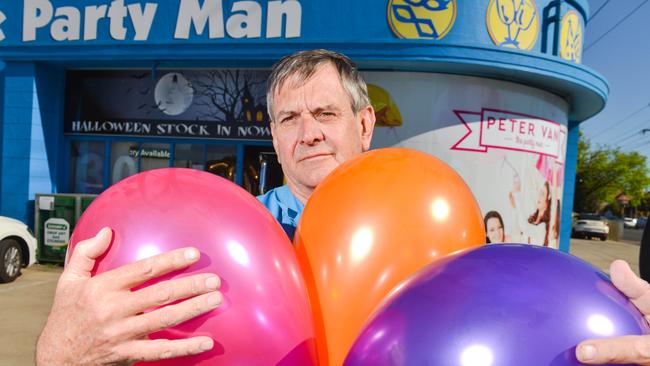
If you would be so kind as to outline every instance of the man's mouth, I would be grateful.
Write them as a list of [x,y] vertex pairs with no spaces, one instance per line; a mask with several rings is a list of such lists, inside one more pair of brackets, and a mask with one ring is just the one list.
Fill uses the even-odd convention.
[[314,154],[310,154],[303,157],[299,159],[299,162],[315,159],[321,158],[328,157],[332,155],[332,153],[318,153]]

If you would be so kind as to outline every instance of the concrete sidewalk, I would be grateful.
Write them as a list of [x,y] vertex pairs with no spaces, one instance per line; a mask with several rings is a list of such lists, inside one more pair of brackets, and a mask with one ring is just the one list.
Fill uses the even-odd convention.
[[[22,276],[12,283],[0,285],[0,326],[3,331],[0,334],[0,366],[12,366],[33,365],[35,344],[37,338],[46,320],[52,303],[52,299],[58,278],[63,268],[52,266],[36,265],[30,268],[25,269]],[[615,259],[623,259],[629,262],[633,270],[638,273],[638,263],[639,245],[622,242],[572,239],[571,244],[571,253],[608,272],[609,264]]]
[[34,354],[36,341],[47,319],[51,306],[58,279],[62,271],[61,267],[37,264],[29,268],[23,270],[23,274],[14,282],[6,284],[0,284],[0,341],[0,366],[13,366],[34,365]]
[[622,259],[629,263],[632,270],[639,275],[639,255],[640,245],[628,242],[616,241],[585,240],[581,239],[571,239],[570,253],[581,258],[609,274],[609,265],[616,259]]

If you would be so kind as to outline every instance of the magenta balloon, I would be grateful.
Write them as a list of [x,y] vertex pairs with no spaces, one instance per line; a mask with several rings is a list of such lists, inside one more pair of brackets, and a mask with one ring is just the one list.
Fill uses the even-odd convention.
[[201,260],[187,269],[147,283],[143,287],[167,279],[202,273],[214,273],[221,277],[224,302],[219,308],[172,328],[150,335],[152,339],[159,338],[176,339],[194,336],[208,336],[215,340],[215,347],[204,354],[157,362],[160,365],[316,365],[314,333],[306,288],[291,244],[283,230],[262,204],[247,192],[234,184],[213,174],[189,169],[170,168],[149,171],[132,176],[112,186],[94,200],[79,220],[72,237],[70,251],[81,240],[92,237],[105,225],[114,230],[114,240],[106,254],[99,259],[93,272],[101,273],[152,255],[187,246],[196,247],[201,253]]
[[513,366],[530,365],[571,366],[583,365],[575,359],[575,346],[582,340],[612,336],[649,334],[650,329],[643,316],[625,296],[617,290],[604,273],[578,258],[552,249],[526,245],[496,244],[462,252],[437,261],[412,276],[375,313],[352,347],[345,361],[345,366],[381,365],[386,366],[405,365]]

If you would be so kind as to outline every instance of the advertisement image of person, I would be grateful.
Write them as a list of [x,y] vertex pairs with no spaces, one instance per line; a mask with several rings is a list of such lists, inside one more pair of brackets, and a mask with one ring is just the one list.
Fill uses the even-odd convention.
[[530,242],[535,243],[543,242],[543,246],[548,246],[549,240],[548,241],[549,232],[551,204],[550,189],[549,183],[545,181],[538,193],[536,209],[528,218],[528,223],[541,228],[533,231],[535,232],[530,237]]
[[557,199],[555,204],[554,219],[550,228],[549,237],[549,246],[553,248],[559,248],[559,234],[560,230],[561,212],[561,200]]
[[[58,281],[51,311],[36,346],[36,366],[83,365],[128,365],[140,361],[151,361],[201,353],[213,348],[216,341],[206,336],[172,340],[149,340],[147,334],[172,326],[217,308],[224,299],[219,291],[220,279],[216,275],[207,273],[164,281],[137,291],[130,291],[133,286],[187,267],[201,259],[197,248],[187,247],[156,255],[95,276],[90,275],[95,262],[110,246],[113,232],[105,227],[94,237],[78,243]],[[260,199],[285,228],[297,221],[308,198],[319,183],[340,164],[358,155],[369,148],[375,121],[374,111],[368,100],[366,85],[354,64],[344,55],[327,50],[300,51],[286,56],[274,65],[267,91],[268,105],[272,123],[273,144],[287,179],[287,185],[275,189]],[[650,348],[650,335],[635,337],[622,337],[587,341],[577,347],[577,359],[591,364],[624,363],[649,363],[650,358],[636,350]],[[650,316],[650,285],[638,278],[623,261],[612,263],[611,274],[614,283],[646,316]]]
[[486,231],[486,243],[501,243],[510,242],[510,238],[505,233],[503,220],[501,215],[496,211],[489,211],[484,217],[484,224]]
[[538,245],[548,246],[548,237],[550,218],[550,187],[547,181],[538,189],[537,194],[536,203],[534,207],[534,212],[526,218],[521,215],[522,206],[521,187],[520,180],[516,178],[513,185],[513,190],[509,192],[509,199],[515,218],[516,233],[519,233],[519,240],[523,243]]

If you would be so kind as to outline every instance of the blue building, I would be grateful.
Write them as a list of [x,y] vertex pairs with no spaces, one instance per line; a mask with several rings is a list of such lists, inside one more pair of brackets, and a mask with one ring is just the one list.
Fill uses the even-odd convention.
[[378,118],[373,147],[405,146],[431,153],[453,166],[472,188],[484,214],[498,211],[502,233],[486,239],[525,242],[568,250],[579,124],[604,108],[608,92],[606,80],[580,62],[588,11],[586,0],[448,0],[417,2],[404,0],[310,1],[303,0],[251,1],[225,0],[25,0],[0,3],[0,214],[33,223],[34,197],[40,193],[98,193],[126,176],[154,168],[176,166],[207,170],[235,181],[253,193],[282,182],[281,171],[273,156],[264,87],[270,66],[283,55],[302,49],[327,48],[349,55],[363,71]]

